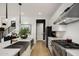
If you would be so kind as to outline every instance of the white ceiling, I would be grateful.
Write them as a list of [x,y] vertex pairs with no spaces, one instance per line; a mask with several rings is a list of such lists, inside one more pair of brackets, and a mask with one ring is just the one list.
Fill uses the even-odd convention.
[[[34,17],[51,17],[56,11],[59,7],[60,7],[61,3],[23,3],[21,7],[21,12],[23,16]],[[19,7],[17,3],[9,3],[8,6],[8,12],[9,16],[18,16],[19,12]],[[1,4],[0,2],[0,16],[5,16],[5,4]],[[38,13],[40,14],[42,15],[38,15]]]
[[[50,16],[54,14],[61,4],[57,3],[30,3],[26,4],[23,4],[22,7],[22,13],[23,11],[26,16],[38,17],[39,16],[46,17]],[[38,15],[39,12],[43,13],[41,14],[43,15]]]

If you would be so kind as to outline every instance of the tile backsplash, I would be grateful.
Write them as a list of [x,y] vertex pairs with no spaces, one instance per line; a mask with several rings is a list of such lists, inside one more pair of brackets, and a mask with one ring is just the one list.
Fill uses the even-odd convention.
[[63,38],[63,37],[65,33],[65,31],[56,31],[56,37],[59,38]]
[[76,23],[72,23],[67,25],[67,29],[65,33],[64,38],[68,38],[72,39],[73,42],[78,43],[79,43],[79,22],[74,22]]

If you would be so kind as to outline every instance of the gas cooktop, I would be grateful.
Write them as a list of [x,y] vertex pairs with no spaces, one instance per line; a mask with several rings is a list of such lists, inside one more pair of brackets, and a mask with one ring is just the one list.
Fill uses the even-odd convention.
[[57,42],[57,43],[65,48],[70,49],[79,49],[79,44],[73,42],[69,42],[71,43],[64,41],[66,40],[58,40],[60,41],[56,40],[55,42]]

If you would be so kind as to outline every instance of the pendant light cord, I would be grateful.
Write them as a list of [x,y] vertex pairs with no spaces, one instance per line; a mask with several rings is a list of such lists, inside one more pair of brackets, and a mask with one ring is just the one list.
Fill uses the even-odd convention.
[[6,2],[6,20],[8,17],[8,4]]
[[19,3],[19,24],[21,24],[21,5],[23,4]]

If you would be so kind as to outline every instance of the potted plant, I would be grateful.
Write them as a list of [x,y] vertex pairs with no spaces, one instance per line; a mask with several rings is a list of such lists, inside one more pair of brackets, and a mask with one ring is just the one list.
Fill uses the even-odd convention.
[[28,28],[21,28],[19,32],[19,34],[22,39],[26,39],[28,36],[29,33],[30,35],[30,32]]

